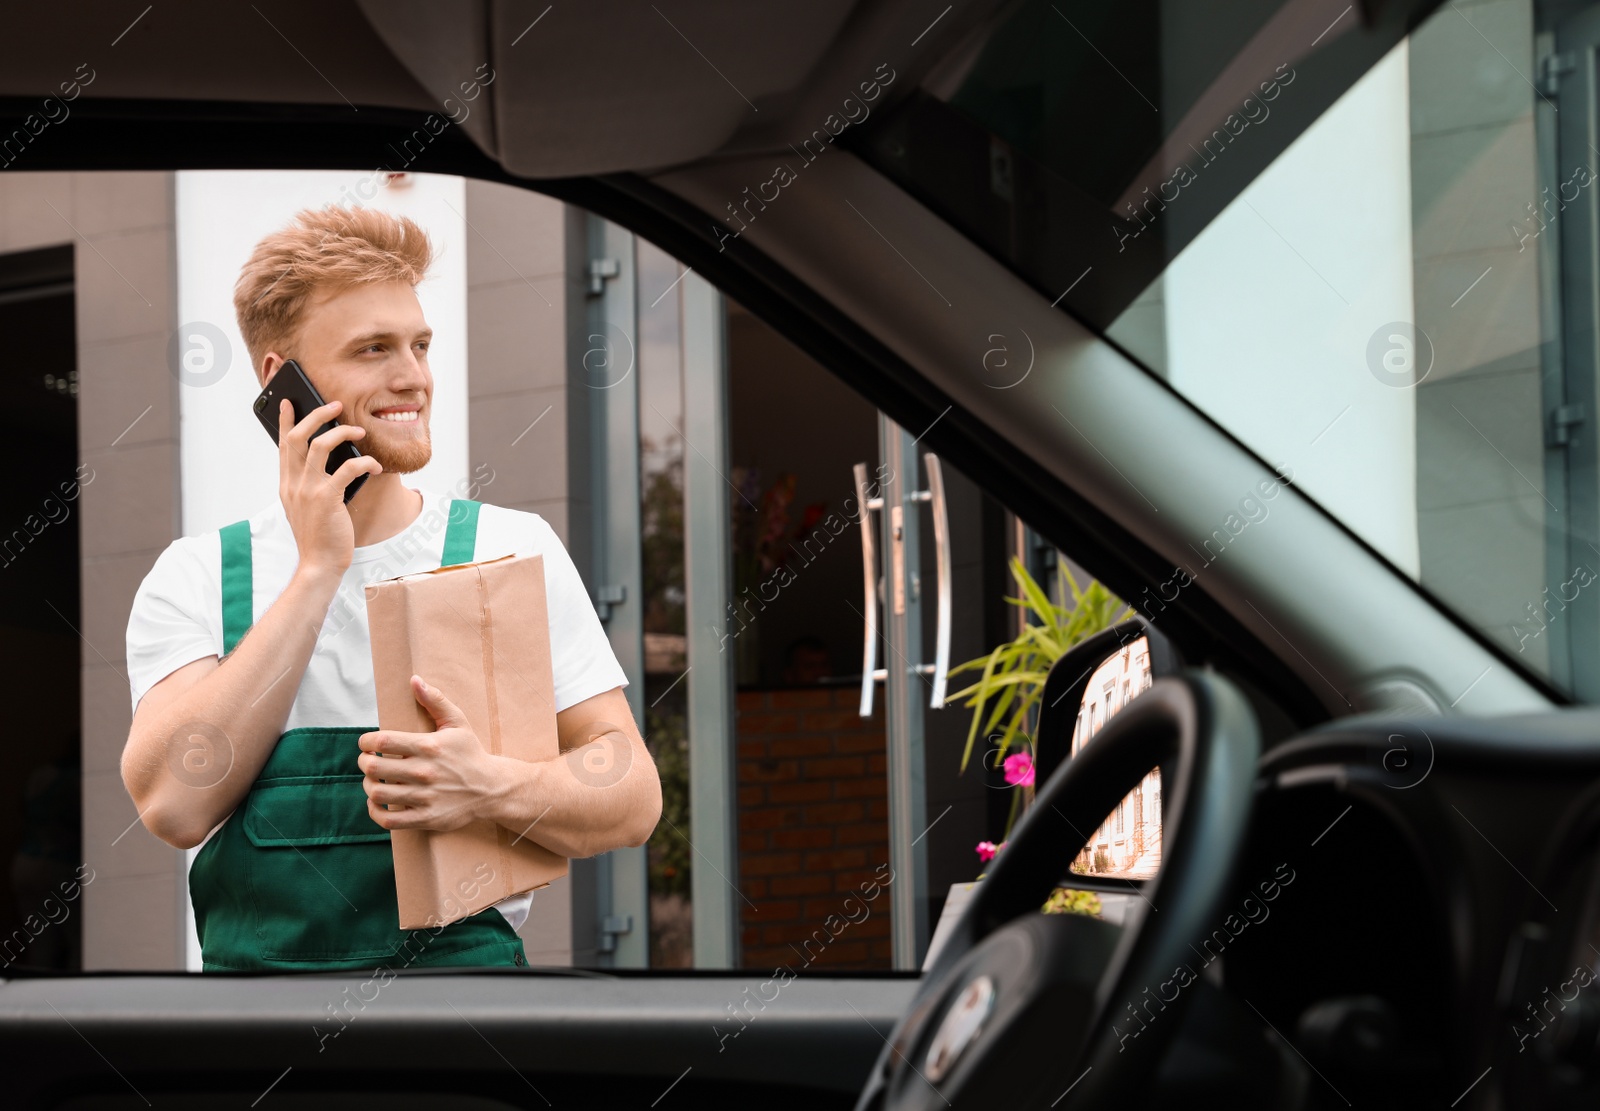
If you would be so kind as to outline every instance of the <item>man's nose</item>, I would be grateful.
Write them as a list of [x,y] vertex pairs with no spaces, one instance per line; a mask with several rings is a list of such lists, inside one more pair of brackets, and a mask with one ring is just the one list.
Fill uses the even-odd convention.
[[396,377],[392,384],[398,390],[424,391],[431,380],[426,366],[414,350],[407,350],[396,365]]

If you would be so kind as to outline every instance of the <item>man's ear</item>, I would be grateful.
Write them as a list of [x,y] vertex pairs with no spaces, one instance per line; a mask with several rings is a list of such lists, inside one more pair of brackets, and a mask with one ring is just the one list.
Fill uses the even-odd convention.
[[264,356],[261,369],[260,378],[262,389],[266,386],[285,362],[285,358],[275,351],[270,351]]

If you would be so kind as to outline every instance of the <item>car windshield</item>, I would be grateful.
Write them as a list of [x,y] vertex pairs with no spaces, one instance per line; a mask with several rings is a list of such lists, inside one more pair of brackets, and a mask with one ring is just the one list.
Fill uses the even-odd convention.
[[1360,9],[1337,4],[1237,4],[1220,13],[1174,2],[1085,10],[1047,3],[1024,3],[932,73],[912,100],[858,149],[1070,312],[1104,334],[1270,464],[1292,470],[1296,486],[1513,661],[1583,702],[1600,691],[1600,457],[1595,436],[1597,356],[1596,86],[1591,64],[1600,24],[1592,8],[1516,1],[1444,6],[1412,28],[1364,24]]

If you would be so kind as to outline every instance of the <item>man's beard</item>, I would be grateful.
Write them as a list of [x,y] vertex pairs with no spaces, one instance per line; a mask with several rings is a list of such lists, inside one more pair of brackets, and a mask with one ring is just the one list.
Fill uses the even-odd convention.
[[[421,436],[405,433],[409,440],[403,440],[384,429],[368,427],[368,435],[356,444],[362,453],[375,459],[382,467],[384,473],[407,474],[421,470],[431,460],[431,431],[425,427]],[[371,419],[371,425],[382,425],[388,423],[377,417]]]

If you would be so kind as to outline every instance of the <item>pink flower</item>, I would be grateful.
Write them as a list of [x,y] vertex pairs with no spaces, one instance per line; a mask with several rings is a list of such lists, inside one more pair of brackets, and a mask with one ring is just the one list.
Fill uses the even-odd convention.
[[1030,755],[1026,753],[1018,753],[1006,758],[1004,762],[1004,778],[1009,785],[1018,786],[1033,786],[1035,781],[1035,774],[1033,762]]
[[975,850],[982,861],[987,862],[992,860],[1000,850],[1004,848],[1007,842],[1002,842],[997,845],[989,840],[978,843]]

